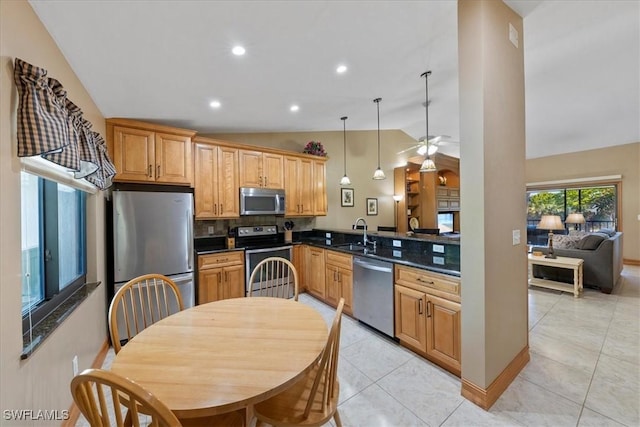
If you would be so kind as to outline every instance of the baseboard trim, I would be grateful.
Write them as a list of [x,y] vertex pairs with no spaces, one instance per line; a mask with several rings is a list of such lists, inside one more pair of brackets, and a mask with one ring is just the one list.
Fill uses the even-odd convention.
[[461,392],[462,396],[484,409],[487,410],[492,406],[530,360],[529,349],[528,345],[521,350],[507,366],[490,385],[486,390],[467,380],[462,377],[462,388]]
[[629,265],[640,266],[640,260],[630,259],[623,259],[623,264]]
[[[91,366],[94,369],[101,368],[103,364],[110,346],[109,338],[106,338],[102,345]],[[74,427],[78,420],[80,415],[80,411],[74,400],[69,409],[69,416],[67,420],[63,421],[61,427]]]

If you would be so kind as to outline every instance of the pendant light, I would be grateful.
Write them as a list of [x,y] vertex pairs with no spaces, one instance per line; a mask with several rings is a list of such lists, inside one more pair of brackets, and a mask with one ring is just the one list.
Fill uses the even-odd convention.
[[428,94],[428,76],[431,75],[431,71],[427,71],[420,76],[425,78],[425,111],[426,125],[425,144],[427,148],[426,153],[426,157],[422,164],[420,168],[420,172],[436,172],[437,170],[436,166],[434,162],[430,157],[428,117],[428,107],[429,103]]
[[348,117],[344,116],[340,118],[343,122],[343,138],[344,160],[344,175],[340,181],[340,185],[351,185],[351,182],[346,172],[346,121]]
[[383,98],[377,98],[373,100],[377,105],[377,115],[378,127],[377,132],[378,132],[377,136],[378,142],[378,166],[374,173],[373,178],[375,180],[382,180],[387,178],[384,173],[380,167],[380,131],[379,108],[379,103]]

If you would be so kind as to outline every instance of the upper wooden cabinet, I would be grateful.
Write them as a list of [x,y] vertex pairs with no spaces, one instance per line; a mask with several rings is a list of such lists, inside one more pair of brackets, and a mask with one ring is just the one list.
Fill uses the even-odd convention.
[[113,160],[117,173],[113,180],[125,182],[149,182],[165,184],[193,185],[192,158],[192,141],[195,131],[162,126],[126,119],[107,119],[107,140],[110,154]]
[[325,160],[314,160],[306,157],[284,156],[284,177],[286,204],[285,216],[315,216],[327,214],[326,177],[326,169]]
[[252,150],[246,150],[242,149],[239,152],[240,187],[257,187],[279,189],[284,189],[283,155]]
[[233,148],[202,143],[195,143],[195,188],[194,192],[195,204],[195,219],[239,218],[239,191],[237,167],[238,161],[238,150]]

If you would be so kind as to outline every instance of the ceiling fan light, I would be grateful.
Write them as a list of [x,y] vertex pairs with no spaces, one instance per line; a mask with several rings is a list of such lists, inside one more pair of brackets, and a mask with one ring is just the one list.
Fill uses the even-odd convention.
[[425,172],[436,172],[437,170],[435,164],[433,160],[429,158],[428,158],[423,161],[423,162],[419,171],[422,173]]
[[375,171],[373,176],[372,179],[377,180],[381,180],[386,179],[386,177],[384,173],[380,167],[378,167]]
[[[436,153],[438,150],[438,145],[432,144],[430,144],[428,149],[427,151],[428,155],[432,155]],[[424,154],[424,151],[423,153],[420,154]]]
[[426,145],[421,145],[417,150],[417,154],[421,155],[425,155],[427,152],[427,150]]
[[351,185],[351,182],[348,176],[346,174],[341,178],[340,182],[340,185]]

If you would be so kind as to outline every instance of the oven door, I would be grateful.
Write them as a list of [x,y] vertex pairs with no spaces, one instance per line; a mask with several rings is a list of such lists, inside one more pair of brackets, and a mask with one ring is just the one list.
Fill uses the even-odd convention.
[[[255,249],[245,250],[246,288],[247,296],[250,292],[255,293],[254,289],[254,285],[249,283],[251,274],[258,263],[267,258],[272,257],[281,257],[291,261],[292,259],[292,248],[291,244],[286,246],[280,246],[271,248]],[[294,277],[281,277],[278,286],[282,286],[293,281]],[[292,298],[293,294],[294,286],[290,286],[291,291],[289,297]]]

